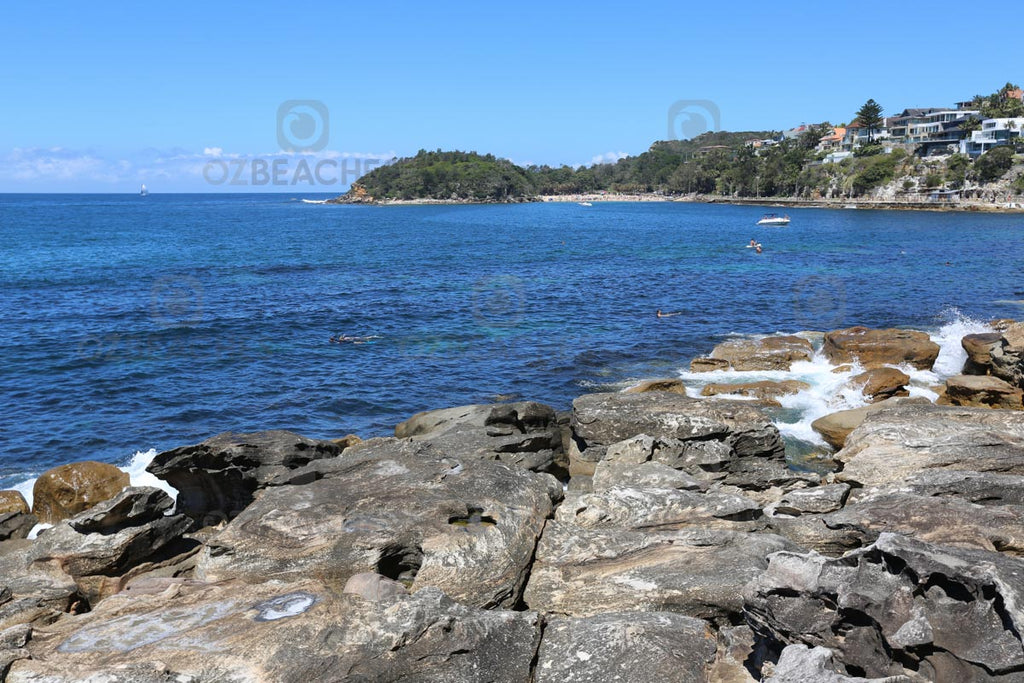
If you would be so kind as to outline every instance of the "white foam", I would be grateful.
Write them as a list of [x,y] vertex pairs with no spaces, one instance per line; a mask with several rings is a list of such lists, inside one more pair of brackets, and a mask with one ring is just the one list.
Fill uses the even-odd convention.
[[950,320],[936,331],[930,334],[931,339],[940,346],[940,353],[932,369],[938,380],[943,381],[947,378],[960,373],[967,358],[967,355],[961,344],[962,337],[968,334],[994,332],[993,328],[985,322],[972,319],[964,315],[956,308],[946,309],[943,314]]

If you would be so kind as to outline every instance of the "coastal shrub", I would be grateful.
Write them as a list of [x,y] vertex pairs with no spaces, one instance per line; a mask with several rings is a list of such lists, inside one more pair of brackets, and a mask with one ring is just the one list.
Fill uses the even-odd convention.
[[975,178],[983,182],[991,182],[999,179],[1012,167],[1014,152],[1009,146],[998,146],[984,153],[974,163]]
[[892,180],[895,175],[895,170],[899,159],[891,155],[878,155],[857,160],[859,169],[852,179],[852,189],[857,194],[861,194]]
[[935,171],[931,171],[925,177],[925,187],[930,188],[936,188],[941,186],[943,182],[943,175]]
[[953,188],[959,188],[964,184],[970,163],[970,159],[966,155],[958,154],[954,154],[949,157],[946,162],[946,168],[945,179],[948,185]]

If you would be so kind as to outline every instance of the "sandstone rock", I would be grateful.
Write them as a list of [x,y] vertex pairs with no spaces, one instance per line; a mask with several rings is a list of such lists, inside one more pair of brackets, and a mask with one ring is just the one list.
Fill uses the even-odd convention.
[[802,390],[810,388],[810,384],[796,380],[768,381],[762,381],[732,384],[726,383],[711,383],[704,386],[701,391],[702,396],[723,396],[735,395],[755,398],[764,403],[775,406],[779,405],[778,396],[795,394]]
[[730,365],[728,361],[723,359],[710,358],[706,357],[699,357],[692,360],[690,366],[691,372],[708,372],[721,371],[729,369]]
[[768,418],[754,407],[735,402],[712,402],[664,392],[654,392],[643,394],[610,393],[585,395],[574,400],[572,424],[574,441],[570,453],[573,474],[593,474],[595,464],[603,460],[611,445],[639,436],[649,439],[651,450],[644,452],[646,440],[629,449],[634,463],[656,460],[693,475],[712,472],[727,483],[754,488],[766,488],[780,480],[791,480],[798,475],[785,468],[784,448],[777,429]]
[[843,448],[847,438],[865,419],[869,415],[896,405],[909,404],[931,405],[927,399],[916,397],[908,398],[896,397],[863,407],[840,411],[826,415],[813,421],[811,427],[830,445],[837,450]]
[[971,503],[982,505],[1011,505],[1024,506],[1024,476],[1016,475],[1006,475],[990,472],[979,472],[937,469],[924,471],[912,474],[900,485],[900,489],[921,496],[944,497],[955,497]]
[[177,510],[206,526],[231,519],[252,502],[254,493],[276,477],[318,459],[333,457],[341,453],[341,447],[331,442],[309,439],[287,431],[273,430],[247,434],[223,433],[195,445],[181,447],[158,454],[146,470],[178,489]]
[[19,492],[14,490],[5,490],[0,492],[0,513],[9,513],[13,512],[30,513],[31,510],[23,495]]
[[747,586],[745,611],[749,623],[767,642],[821,646],[830,650],[838,665],[868,677],[907,676],[913,681],[1012,680],[1024,667],[1024,652],[1020,635],[1024,620],[1024,561],[997,553],[936,546],[894,534],[883,533],[873,545],[832,560],[816,554],[779,553],[771,557],[769,568]]
[[376,573],[367,572],[354,575],[348,579],[343,590],[345,594],[357,595],[372,602],[381,602],[408,593],[403,584]]
[[839,510],[843,505],[850,490],[849,486],[845,484],[831,484],[822,486],[795,490],[787,492],[782,498],[768,507],[766,511],[773,515],[780,514],[795,516],[806,514],[822,514]]
[[517,604],[537,540],[555,501],[562,497],[561,484],[551,476],[476,458],[437,458],[407,454],[423,443],[382,440],[362,445],[337,461],[343,468],[307,485],[269,487],[242,513],[209,540],[196,574],[207,581],[228,579],[296,581],[311,575],[342,586],[353,574],[376,572],[416,590],[435,585],[462,603],[490,607]]
[[1024,410],[1024,391],[996,377],[988,376],[969,375],[965,374],[951,377],[946,380],[946,387],[945,396],[950,405],[963,406],[983,407],[1013,410]]
[[627,393],[645,393],[655,391],[666,391],[686,395],[686,388],[682,380],[670,378],[666,379],[658,379],[646,380],[634,386],[623,390]]
[[996,411],[987,409],[911,404],[905,402],[873,413],[847,439],[845,447],[835,455],[842,464],[842,470],[836,474],[836,480],[864,487],[895,487],[912,476],[933,470],[949,470],[1024,475],[1024,413],[1017,411]]
[[668,612],[613,612],[586,618],[554,618],[547,623],[540,646],[536,669],[536,683],[627,681],[668,681],[702,683],[710,679],[708,675],[716,653],[716,640],[706,623],[700,620]]
[[991,354],[994,349],[1002,346],[1002,335],[999,331],[992,333],[981,333],[965,335],[960,342],[968,357],[963,369],[964,374],[977,375],[987,375],[991,369]]
[[[636,488],[658,488],[688,490],[701,490],[706,486],[687,473],[660,462],[647,461],[636,464],[606,459],[597,464],[593,477],[591,491],[602,491],[615,486],[626,486]],[[570,483],[577,481],[581,477],[573,477]]]
[[599,492],[587,494],[568,494],[555,513],[555,521],[575,524],[583,528],[659,529],[663,530],[696,527],[707,529],[727,529],[747,531],[757,531],[766,527],[761,508],[753,501],[742,495],[713,491],[703,492],[657,488],[630,488],[615,486]]
[[458,604],[432,588],[375,602],[353,595],[339,595],[317,582],[309,580],[289,586],[271,582],[259,584],[182,585],[159,594],[110,597],[90,613],[52,625],[45,638],[34,638],[25,645],[33,658],[13,662],[8,681],[215,681],[481,681],[526,683],[530,678],[530,665],[540,641],[539,620],[535,613],[480,610]]
[[333,439],[330,441],[338,446],[343,450],[358,444],[363,441],[360,437],[354,434],[349,434],[344,437],[339,439]]
[[127,574],[152,557],[182,554],[190,555],[196,553],[198,544],[194,542],[178,546],[174,545],[193,524],[185,515],[163,515],[174,503],[162,490],[150,487],[128,487],[110,501],[104,502],[74,518],[60,522],[37,539],[28,556],[32,566],[49,565],[64,572],[73,578],[84,596],[93,602],[120,589],[122,582],[107,579]]
[[872,369],[851,378],[849,384],[854,387],[859,388],[863,395],[871,398],[874,403],[893,397],[910,395],[905,387],[910,381],[910,377],[898,369],[888,367]]
[[34,542],[22,540],[11,540],[3,544],[0,556],[0,629],[6,629],[19,625],[46,626],[84,602],[74,581],[62,572],[43,569],[28,571]]
[[908,676],[897,676],[871,679],[847,676],[837,671],[832,652],[824,647],[810,647],[800,644],[793,644],[784,648],[770,676],[764,679],[764,683],[859,683],[913,683],[914,679]]
[[1013,323],[1001,332],[1001,338],[1000,342],[989,347],[990,365],[991,374],[1019,388],[1024,388],[1024,323]]
[[40,522],[52,524],[72,516],[114,496],[130,483],[130,476],[113,465],[91,461],[84,461],[60,466],[49,470],[39,477],[33,486],[33,512],[38,518]]
[[654,530],[589,529],[553,520],[546,524],[523,600],[532,609],[574,616],[590,616],[606,612],[627,610],[668,611],[722,622],[737,617],[742,606],[741,589],[748,581],[762,572],[771,553],[796,546],[778,536],[698,529],[667,531]]
[[939,353],[939,346],[930,340],[927,333],[900,329],[869,329],[862,326],[828,332],[824,338],[823,353],[834,364],[858,362],[866,369],[905,363],[922,370],[930,370]]
[[727,361],[733,369],[740,371],[790,370],[792,363],[798,361],[810,361],[814,352],[810,342],[803,337],[791,336],[771,336],[755,339],[742,338],[729,340],[716,346],[710,355],[712,359]]
[[437,456],[468,457],[499,461],[539,472],[548,472],[561,477],[566,473],[567,465],[563,445],[562,428],[559,424],[557,413],[548,406],[533,401],[489,405],[473,405],[418,413],[395,427],[395,435],[399,438],[408,438],[429,443]]

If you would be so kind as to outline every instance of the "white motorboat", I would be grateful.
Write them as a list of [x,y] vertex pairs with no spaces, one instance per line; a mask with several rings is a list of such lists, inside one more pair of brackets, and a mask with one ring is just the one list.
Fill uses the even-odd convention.
[[141,184],[140,196],[146,196],[148,195],[148,191],[145,184]]
[[758,225],[779,226],[789,225],[791,219],[786,215],[779,216],[779,215],[772,213],[764,215],[757,223]]
[[592,203],[587,201],[577,203],[581,206],[589,207],[592,206]]

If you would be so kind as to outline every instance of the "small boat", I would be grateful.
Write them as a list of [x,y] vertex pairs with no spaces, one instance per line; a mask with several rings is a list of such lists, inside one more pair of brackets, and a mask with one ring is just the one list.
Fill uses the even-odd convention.
[[577,203],[581,206],[587,207],[591,207],[592,205],[592,203],[590,202],[584,201]]
[[140,196],[146,196],[148,195],[148,191],[145,184],[144,183],[141,185]]
[[765,215],[756,223],[759,225],[775,225],[779,226],[788,225],[790,222],[790,218],[786,215],[780,216],[774,213],[770,213]]

